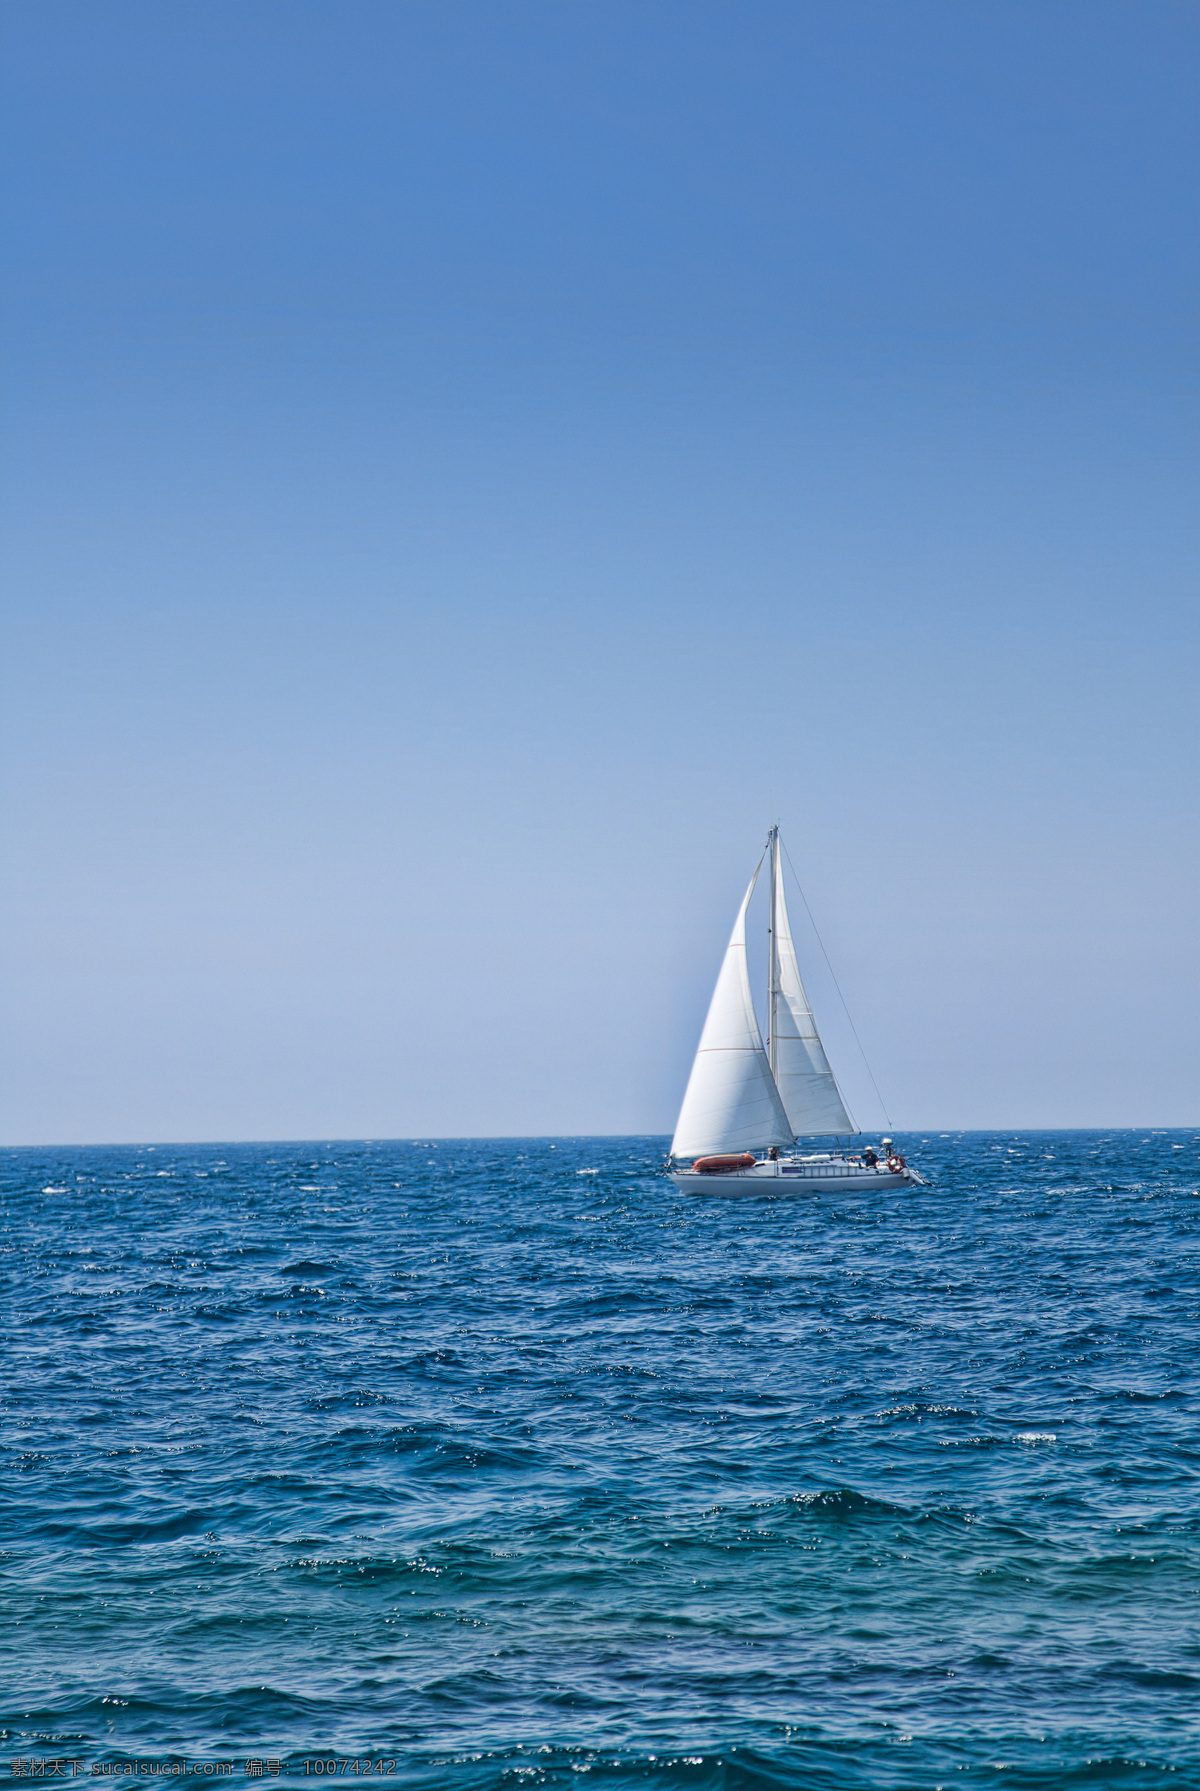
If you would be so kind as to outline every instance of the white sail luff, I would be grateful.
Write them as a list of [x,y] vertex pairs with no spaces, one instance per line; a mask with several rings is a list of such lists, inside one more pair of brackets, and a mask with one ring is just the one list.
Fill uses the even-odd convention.
[[778,826],[772,828],[769,837],[770,863],[770,888],[768,930],[768,1027],[767,1050],[769,1062],[773,1077],[776,1073],[777,1059],[778,1003],[779,990],[778,959],[776,944],[776,897],[779,886],[778,867],[779,849]]
[[772,1059],[778,1090],[793,1133],[797,1136],[853,1133],[857,1130],[848,1113],[822,1045],[803,984],[791,934],[783,886],[781,856],[777,850],[771,855],[774,886],[772,946],[773,971],[778,981],[778,998],[775,1004]]
[[768,1062],[753,1004],[746,961],[745,914],[759,874],[757,868],[740,907],[712,998],[672,1141],[671,1155],[682,1158],[790,1146],[794,1134]]

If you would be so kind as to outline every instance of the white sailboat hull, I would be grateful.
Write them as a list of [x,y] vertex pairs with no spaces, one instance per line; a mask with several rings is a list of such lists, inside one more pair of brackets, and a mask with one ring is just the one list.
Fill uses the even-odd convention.
[[832,1157],[824,1160],[782,1159],[761,1161],[748,1168],[715,1173],[706,1173],[676,1167],[668,1171],[670,1180],[683,1192],[708,1195],[776,1197],[828,1192],[875,1192],[914,1184],[918,1178],[907,1169],[891,1170],[881,1164],[873,1168],[860,1162]]

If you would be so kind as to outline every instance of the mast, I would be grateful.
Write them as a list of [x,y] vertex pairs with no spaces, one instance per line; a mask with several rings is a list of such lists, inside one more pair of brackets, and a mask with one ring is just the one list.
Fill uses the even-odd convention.
[[771,855],[770,873],[768,961],[768,1057],[773,1077],[777,1075],[777,1039],[778,1035],[777,1014],[780,979],[777,940],[777,907],[779,832],[777,824],[769,831],[768,842]]

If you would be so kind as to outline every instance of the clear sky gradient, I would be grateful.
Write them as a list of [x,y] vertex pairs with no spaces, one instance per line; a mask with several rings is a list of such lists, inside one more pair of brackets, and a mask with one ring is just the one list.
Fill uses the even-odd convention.
[[[1196,935],[1197,8],[1188,0],[552,0],[6,0],[3,33],[5,500],[3,1138],[16,1142],[670,1131],[732,915],[769,823],[780,821],[895,1126],[1182,1125],[1200,1120]],[[884,1123],[810,938],[797,931],[833,1056],[863,1125]]]

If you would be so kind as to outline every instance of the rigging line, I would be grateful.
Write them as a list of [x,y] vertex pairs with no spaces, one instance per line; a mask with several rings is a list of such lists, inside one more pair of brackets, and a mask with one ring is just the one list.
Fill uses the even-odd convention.
[[822,939],[798,875],[785,843],[780,840],[786,859],[828,969],[859,1051],[890,1131],[894,1128],[881,1092],[875,1078]]

